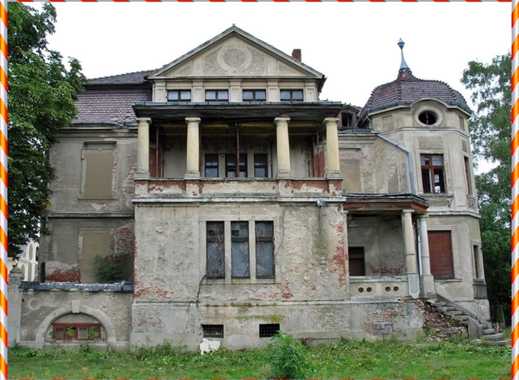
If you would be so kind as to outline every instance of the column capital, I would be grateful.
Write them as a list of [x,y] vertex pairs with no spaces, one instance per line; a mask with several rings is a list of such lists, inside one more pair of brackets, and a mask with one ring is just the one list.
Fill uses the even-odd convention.
[[199,117],[186,117],[185,120],[187,123],[199,123],[201,122],[201,118]]
[[151,124],[152,119],[149,117],[137,117],[136,119],[137,123],[146,123]]
[[425,220],[429,218],[429,214],[417,214],[417,217],[420,219]]
[[334,123],[338,124],[339,118],[335,117],[327,117],[323,119],[323,123]]
[[411,209],[404,209],[400,212],[402,212],[402,214],[411,214],[415,212],[415,210]]
[[278,124],[276,123],[289,122],[291,120],[290,117],[276,117],[274,120],[275,123]]

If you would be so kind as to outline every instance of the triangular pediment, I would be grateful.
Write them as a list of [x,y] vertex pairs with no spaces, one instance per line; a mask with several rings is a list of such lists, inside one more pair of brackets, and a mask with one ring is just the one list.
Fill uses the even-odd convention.
[[320,79],[324,77],[321,73],[300,62],[234,26],[224,32],[162,68],[149,77],[149,79],[170,78],[192,78],[245,77],[252,77],[256,78],[265,77],[275,78],[276,77]]

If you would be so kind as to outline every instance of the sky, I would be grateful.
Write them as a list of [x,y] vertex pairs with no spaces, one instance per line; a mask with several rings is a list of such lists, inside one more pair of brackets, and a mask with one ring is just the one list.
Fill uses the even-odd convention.
[[160,3],[107,3],[87,4],[71,3],[55,4],[57,11],[56,33],[49,38],[50,47],[61,52],[63,56],[79,58],[87,78],[158,68],[218,34],[233,24],[289,54],[295,48],[302,49],[303,61],[328,77],[320,99],[336,100],[360,106],[364,105],[375,86],[395,79],[400,61],[400,53],[397,44],[400,37],[405,41],[405,58],[414,75],[420,78],[443,80],[462,92],[469,101],[470,93],[465,91],[460,81],[463,71],[471,60],[489,62],[495,55],[508,53],[510,42],[510,5],[505,3],[391,3],[381,4],[359,3]]

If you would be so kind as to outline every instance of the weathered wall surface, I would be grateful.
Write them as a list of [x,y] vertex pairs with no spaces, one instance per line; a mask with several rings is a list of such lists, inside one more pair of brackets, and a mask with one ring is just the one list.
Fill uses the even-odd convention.
[[353,215],[348,223],[348,243],[349,247],[360,247],[364,248],[366,268],[366,276],[389,275],[400,275],[406,273],[405,264],[405,257],[403,241],[403,236],[400,216],[394,216],[390,215],[382,216],[367,216]]
[[104,292],[92,292],[63,290],[39,291],[26,290],[22,293],[21,318],[20,344],[40,347],[46,344],[54,344],[50,331],[53,322],[65,316],[85,315],[100,322],[106,333],[106,340],[102,343],[117,347],[124,347],[128,344],[131,321],[130,309],[132,295],[128,293]]
[[344,177],[343,188],[346,192],[359,193],[389,193],[410,192],[407,177],[407,159],[405,153],[399,149],[370,133],[357,133],[343,133],[340,137],[340,148],[341,170]]

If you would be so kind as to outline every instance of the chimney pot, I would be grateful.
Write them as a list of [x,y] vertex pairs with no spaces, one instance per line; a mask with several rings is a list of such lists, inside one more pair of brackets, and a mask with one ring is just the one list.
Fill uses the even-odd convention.
[[301,49],[293,49],[292,53],[292,57],[296,60],[300,62],[302,62],[302,53]]

